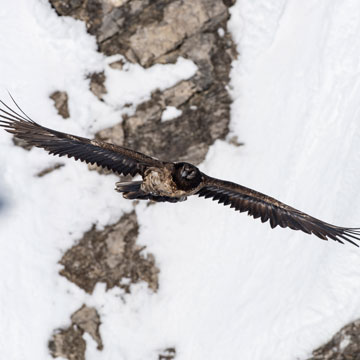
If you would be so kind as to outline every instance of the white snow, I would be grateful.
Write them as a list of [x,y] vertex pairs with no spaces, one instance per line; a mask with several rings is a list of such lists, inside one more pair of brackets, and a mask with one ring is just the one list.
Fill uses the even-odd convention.
[[[99,284],[91,297],[58,274],[61,255],[95,222],[100,228],[115,221],[134,205],[114,192],[115,176],[103,176],[88,171],[85,165],[69,159],[51,157],[39,148],[28,151],[13,146],[10,135],[0,131],[0,192],[6,200],[0,211],[0,353],[3,359],[51,359],[46,345],[53,330],[69,324],[69,316],[84,303],[98,309],[102,322],[100,329],[105,348],[100,353],[88,336],[86,359],[150,360],[167,347],[176,347],[178,360],[219,359],[304,359],[346,323],[360,317],[360,250],[350,245],[343,246],[290,230],[275,229],[208,200],[192,198],[181,204],[159,204],[149,207],[142,203],[136,208],[141,227],[139,239],[155,257],[161,270],[159,293],[153,294],[144,283],[132,287],[132,294],[124,295],[118,288],[107,292]],[[231,88],[233,100],[231,130],[246,146],[237,148],[220,140],[212,146],[201,169],[211,175],[237,182],[268,194],[326,221],[345,226],[360,226],[360,11],[358,0],[310,0],[303,2],[292,0],[239,0],[231,10],[231,19],[228,27],[237,43],[240,57],[233,65]],[[59,18],[45,0],[15,0],[4,3],[0,11],[0,76],[1,99],[9,100],[5,90],[9,89],[19,103],[34,119],[47,126],[89,137],[97,130],[119,122],[126,102],[138,103],[149,97],[152,90],[170,86],[181,79],[190,77],[197,67],[181,58],[176,65],[165,65],[146,70],[127,63],[128,72],[108,68],[109,60],[96,52],[95,40],[87,34],[83,23],[69,18]],[[107,73],[109,90],[106,100],[111,106],[98,101],[88,89],[87,73],[103,70]],[[58,116],[48,95],[58,89],[69,92],[71,118],[65,121]],[[59,161],[67,165],[42,178],[33,176],[40,170]]]
[[339,345],[340,349],[343,350],[350,344],[351,344],[351,336],[349,335],[345,335],[343,339],[341,341]]
[[[181,80],[190,78],[195,74],[197,67],[192,61],[179,57],[176,64],[167,64],[163,65],[157,64],[146,70],[141,66],[137,64],[126,63],[121,72],[120,71],[107,66],[105,70],[106,79],[105,83],[108,93],[104,98],[110,104],[116,107],[122,106],[128,103],[134,105],[150,98],[150,93],[157,89],[163,90],[174,85]],[[120,59],[124,58],[120,56],[112,56],[107,62],[111,62]]]
[[162,114],[161,121],[166,121],[171,120],[175,118],[180,116],[182,113],[182,111],[173,106],[167,106],[163,112]]

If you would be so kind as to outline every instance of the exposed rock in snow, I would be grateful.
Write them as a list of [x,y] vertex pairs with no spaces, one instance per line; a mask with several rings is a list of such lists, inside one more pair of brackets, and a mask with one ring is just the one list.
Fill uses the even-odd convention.
[[72,324],[74,324],[80,329],[84,332],[88,333],[93,339],[97,343],[97,347],[100,351],[103,347],[103,345],[99,330],[100,324],[101,324],[100,317],[98,313],[95,308],[91,307],[86,307],[88,306],[84,305],[71,316]]
[[313,351],[313,356],[307,360],[358,360],[360,355],[360,320],[357,320],[345,326],[334,335],[331,340],[324,345],[317,349]]
[[68,106],[68,96],[67,92],[63,91],[54,91],[50,96],[50,97],[54,102],[59,115],[66,119],[70,117]]
[[156,62],[166,63],[172,57],[167,55],[181,46],[184,40],[202,32],[209,32],[218,27],[220,22],[226,21],[228,14],[227,6],[223,2],[215,0],[199,0],[195,1],[189,0],[182,1],[178,0],[163,0],[154,2],[150,0],[121,2],[111,2],[105,3],[101,0],[86,1],[50,0],[59,15],[67,15],[85,21],[89,33],[96,36],[100,51],[107,55],[122,54],[130,61],[139,63],[147,68]]
[[158,360],[171,360],[175,359],[176,355],[176,349],[174,348],[168,348],[159,354]]
[[79,242],[65,253],[60,262],[64,267],[59,273],[64,276],[89,293],[93,292],[95,285],[99,282],[105,282],[107,289],[117,286],[129,293],[131,285],[140,281],[145,281],[151,290],[156,291],[158,287],[158,270],[153,255],[148,253],[144,256],[141,252],[145,249],[136,244],[138,232],[138,226],[135,212],[133,212],[123,215],[117,223],[112,225],[106,226],[104,230],[98,230],[94,227],[85,234]]
[[93,73],[88,76],[90,79],[90,89],[95,96],[100,100],[103,101],[103,97],[107,92],[107,91],[104,84],[105,80],[105,76],[104,72],[100,72],[98,73]]
[[[228,8],[233,2],[227,4],[214,0],[181,1],[175,0],[166,0],[154,2],[146,1],[131,1],[116,3],[104,3],[97,0],[90,2],[73,2],[62,0],[49,0],[59,14],[69,15],[86,22],[88,31],[96,36],[100,50],[107,55],[121,54],[129,61],[148,67],[156,63],[175,63],[180,56],[190,59],[198,66],[198,72],[189,80],[184,81],[162,92],[154,92],[151,99],[137,106],[135,114],[124,119],[123,125],[118,125],[98,133],[98,138],[135,149],[160,158],[189,161],[197,164],[203,161],[210,145],[217,139],[224,139],[228,133],[230,105],[231,101],[226,86],[228,82],[231,62],[236,56],[236,51],[230,35],[226,31],[229,15]],[[167,106],[176,106],[183,114],[170,123],[161,123],[162,114]],[[100,100],[106,91],[103,87],[104,80],[94,77],[91,82],[92,90]],[[123,62],[116,68],[121,70]],[[219,35],[220,27],[224,31]]]
[[54,334],[48,345],[52,356],[65,358],[69,360],[84,360],[85,358],[86,342],[83,337],[84,333],[88,333],[97,344],[97,349],[102,351],[103,345],[99,330],[100,324],[101,324],[99,315],[95,308],[84,305],[71,316],[71,325],[64,329],[58,329]]
[[48,346],[51,354],[54,358],[59,357],[64,358],[70,360],[85,360],[86,343],[82,336],[82,331],[72,325],[65,329],[61,329],[56,332],[53,337],[49,342]]
[[[100,131],[97,135],[100,139],[123,145],[165,160],[189,161],[198,164],[204,159],[210,145],[219,138],[225,138],[228,132],[230,98],[224,88],[212,87],[202,92],[194,80],[189,80],[182,82],[163,92],[154,92],[150,100],[139,105],[134,115],[129,117],[125,116],[122,125],[116,125],[111,128]],[[183,112],[180,116],[168,122],[161,122],[161,116],[167,105],[176,107]],[[116,142],[123,128],[124,139],[121,143]],[[195,105],[198,110],[191,110],[190,105]]]

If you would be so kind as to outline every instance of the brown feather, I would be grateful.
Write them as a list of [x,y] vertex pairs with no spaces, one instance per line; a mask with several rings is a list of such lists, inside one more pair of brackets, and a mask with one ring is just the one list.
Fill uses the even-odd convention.
[[326,240],[331,239],[340,243],[346,241],[358,246],[353,240],[360,240],[360,228],[349,228],[339,227],[329,224],[310,216],[275,199],[253,190],[237,184],[213,178],[203,174],[203,186],[196,194],[200,196],[205,196],[205,198],[221,199],[221,195],[225,193],[227,197],[223,204],[242,212],[247,211],[249,215],[258,218],[260,217],[262,222],[269,221],[272,229],[279,225],[284,228],[288,227],[294,230],[300,230],[306,233],[313,234],[322,239]]
[[137,173],[142,174],[147,167],[152,166],[161,166],[162,162],[141,153],[119,146],[108,143],[95,140],[90,140],[85,138],[64,133],[41,126],[32,120],[15,104],[23,115],[17,112],[0,100],[4,108],[0,108],[0,126],[5,128],[5,130],[19,138],[24,140],[29,144],[46,150],[53,155],[72,157],[90,164],[96,164],[102,168],[106,168],[116,173],[126,175],[130,174],[134,177]]

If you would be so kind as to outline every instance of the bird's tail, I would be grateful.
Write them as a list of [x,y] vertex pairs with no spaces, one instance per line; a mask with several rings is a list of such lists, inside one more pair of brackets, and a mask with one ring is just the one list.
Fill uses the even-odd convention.
[[140,186],[141,188],[142,181],[132,181],[128,182],[117,182],[115,185],[115,190],[122,193],[136,193],[140,191]]
[[186,197],[179,197],[181,198],[162,196],[157,196],[149,193],[145,193],[141,188],[142,181],[132,181],[128,182],[117,182],[115,190],[122,193],[125,199],[134,200],[151,200],[157,202],[169,202],[174,203],[186,200]]

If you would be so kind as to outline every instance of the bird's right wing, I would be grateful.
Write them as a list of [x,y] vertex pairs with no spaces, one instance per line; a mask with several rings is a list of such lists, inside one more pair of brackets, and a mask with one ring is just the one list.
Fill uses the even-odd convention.
[[5,128],[6,131],[13,134],[18,138],[25,140],[28,144],[45,149],[51,154],[55,155],[72,157],[76,160],[80,160],[90,164],[96,164],[104,169],[108,169],[119,174],[135,176],[138,172],[141,176],[147,167],[161,165],[161,161],[151,157],[127,148],[96,140],[92,140],[85,138],[64,133],[41,126],[27,116],[14,101],[19,111],[17,112],[0,100],[2,107],[0,107],[0,126]]
[[226,205],[230,205],[230,207],[241,212],[246,212],[255,219],[260,218],[262,222],[269,221],[272,229],[278,225],[284,228],[288,227],[294,230],[300,230],[306,233],[311,234],[311,233],[324,240],[331,239],[342,243],[346,241],[358,246],[353,240],[360,240],[360,228],[350,228],[340,227],[324,222],[264,194],[240,185],[231,182],[209,177],[203,173],[203,186],[196,194],[201,197],[210,198]]

